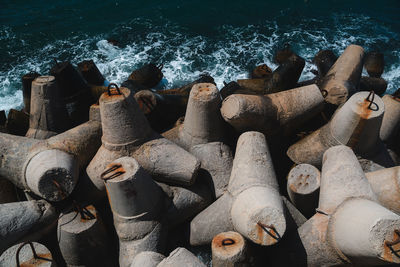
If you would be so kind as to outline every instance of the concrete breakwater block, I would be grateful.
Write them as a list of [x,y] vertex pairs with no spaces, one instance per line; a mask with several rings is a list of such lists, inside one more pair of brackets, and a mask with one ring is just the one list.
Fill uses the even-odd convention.
[[0,167],[0,175],[13,183],[19,188],[30,191],[43,198],[52,201],[59,201],[67,198],[74,188],[78,179],[79,171],[85,168],[100,144],[101,126],[99,122],[93,121],[89,121],[74,128],[45,140],[40,140],[0,133],[0,153],[2,160]]
[[166,238],[165,213],[164,209],[165,196],[160,187],[155,183],[151,177],[138,163],[134,158],[128,157],[123,157],[114,161],[106,168],[101,177],[105,184],[114,219],[114,225],[120,241],[119,254],[119,262],[120,266],[130,266],[136,255],[143,251],[163,252],[165,246]]
[[380,130],[385,110],[385,105],[380,97],[371,92],[360,92],[355,94],[342,106],[337,110],[330,121],[325,125],[288,148],[287,154],[296,164],[307,163],[318,167],[321,166],[323,153],[330,147],[343,144],[349,146],[359,155],[386,167],[390,167],[394,165],[380,139]]
[[199,245],[210,244],[214,236],[221,232],[223,232],[235,230],[253,242],[265,246],[277,243],[285,233],[286,223],[282,200],[278,191],[278,186],[265,138],[263,134],[256,132],[246,132],[239,137],[237,148],[227,192],[193,219],[190,226],[190,243],[193,245]]
[[56,267],[57,265],[53,258],[51,253],[48,248],[44,245],[36,242],[25,242],[13,246],[6,250],[0,257],[0,266],[5,267],[20,267],[24,266],[47,267]]
[[[80,73],[69,62],[57,63],[51,70],[52,76],[27,75],[23,85],[30,102],[24,111],[11,111],[7,122],[3,111],[0,116],[0,266],[96,266],[147,267],[184,266],[205,267],[312,266],[371,266],[400,264],[400,187],[399,146],[400,108],[398,94],[378,96],[377,91],[387,85],[381,77],[383,62],[379,53],[369,55],[363,63],[363,48],[350,44],[338,59],[330,50],[321,50],[312,61],[318,69],[313,78],[298,83],[305,61],[287,46],[277,54],[278,67],[273,72],[265,65],[257,66],[250,78],[226,83],[223,91],[219,91],[211,76],[203,75],[193,82],[174,89],[149,88],[162,78],[162,65],[149,64],[133,73],[122,87],[105,80],[92,60],[79,63]],[[363,64],[371,77],[360,77]],[[376,91],[364,92],[365,87]]]
[[200,167],[200,162],[192,155],[172,142],[162,137],[152,130],[129,89],[125,88],[112,88],[109,85],[109,92],[103,93],[99,101],[100,105],[101,121],[103,135],[102,138],[102,145],[93,158],[87,168],[87,173],[92,181],[101,192],[105,193],[104,183],[100,177],[106,166],[116,159],[125,156],[131,156],[135,158],[143,168],[151,174],[156,180],[186,185],[190,185],[194,183],[198,171]]
[[[221,97],[216,85],[209,83],[199,83],[194,85],[190,93],[189,100],[184,121],[183,123],[164,133],[163,136],[184,148],[200,160],[202,169],[209,175],[212,181],[210,181],[216,198],[220,197],[226,190],[228,183],[233,161],[231,149],[224,143],[226,134],[226,125],[222,118],[219,110],[221,106]],[[203,176],[198,179],[205,179]]]

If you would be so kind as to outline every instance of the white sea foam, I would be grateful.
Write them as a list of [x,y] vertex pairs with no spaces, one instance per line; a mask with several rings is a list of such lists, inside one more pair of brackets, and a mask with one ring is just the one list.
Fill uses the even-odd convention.
[[[389,47],[391,40],[398,38],[397,34],[378,24],[368,17],[351,17],[341,14],[333,14],[328,29],[324,20],[320,19],[305,20],[290,29],[285,25],[279,25],[277,21],[266,22],[262,25],[251,25],[244,27],[223,26],[218,29],[217,36],[211,37],[195,35],[186,35],[182,29],[176,26],[170,25],[166,27],[153,27],[149,21],[144,21],[143,25],[149,29],[148,33],[132,37],[138,26],[126,25],[120,29],[128,33],[126,38],[121,32],[121,37],[125,44],[122,48],[115,47],[107,42],[104,34],[92,37],[86,36],[73,36],[66,40],[59,40],[49,43],[27,55],[21,55],[18,59],[18,65],[14,65],[8,70],[0,69],[0,110],[15,107],[20,107],[22,102],[21,84],[20,77],[30,71],[35,71],[47,75],[55,57],[60,60],[69,60],[74,64],[86,59],[93,59],[100,70],[109,81],[120,83],[127,79],[131,71],[149,62],[160,63],[164,64],[163,73],[168,82],[167,87],[172,88],[194,80],[201,74],[206,72],[215,78],[218,88],[222,88],[223,83],[247,77],[249,71],[256,65],[265,63],[274,69],[278,66],[272,62],[274,52],[286,42],[291,43],[294,50],[307,61],[300,80],[306,80],[315,77],[310,71],[316,67],[310,62],[314,55],[321,49],[332,49],[338,56],[350,44],[355,43],[363,46],[366,50],[373,49],[377,44],[383,47]],[[388,92],[392,92],[400,86],[400,51],[382,51],[390,63],[386,68],[383,76],[389,83]],[[0,32],[0,40],[5,39],[16,38],[10,28],[2,28]],[[387,33],[371,36],[373,27],[381,27],[380,32]],[[371,28],[371,32],[362,31],[364,27]]]

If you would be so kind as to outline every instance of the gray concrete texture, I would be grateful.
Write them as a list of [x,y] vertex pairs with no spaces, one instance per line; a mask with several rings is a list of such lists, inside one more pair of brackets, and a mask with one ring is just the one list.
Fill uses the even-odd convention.
[[322,110],[324,103],[324,99],[318,87],[314,84],[263,96],[261,95],[249,95],[237,94],[229,96],[224,100],[221,109],[221,113],[226,122],[232,125],[236,130],[241,132],[249,130],[253,130],[260,131],[268,135],[275,134],[280,131],[289,134],[300,125],[317,114]]
[[319,192],[320,184],[320,171],[315,167],[309,164],[299,164],[290,170],[287,179],[287,190],[289,198],[300,211],[309,218],[310,217],[315,214],[315,209],[318,205]]
[[231,231],[229,232],[224,232],[219,234],[214,237],[211,244],[212,254],[212,267],[244,267],[249,265],[246,264],[247,254],[247,241],[243,237],[243,236],[236,232]]
[[183,124],[177,126],[163,134],[163,136],[184,148],[200,160],[202,169],[211,177],[213,190],[217,198],[221,196],[225,191],[228,183],[233,161],[231,149],[224,142],[225,126],[219,110],[221,106],[221,97],[219,91],[215,85],[211,83],[198,83],[193,86],[190,92],[186,113]]
[[372,100],[372,95],[368,92],[360,92],[353,95],[343,106],[339,107],[329,122],[318,130],[305,137],[288,148],[287,154],[291,160],[298,164],[303,163],[307,163],[319,167],[321,166],[323,153],[330,147],[337,145],[346,145],[352,148],[358,154],[365,157],[373,157],[386,149],[381,146],[381,141],[379,137],[379,133],[385,108],[383,101],[379,96],[375,95],[372,104],[368,99]]
[[400,262],[400,256],[395,252],[398,238],[397,234],[400,224],[400,216],[379,204],[377,198],[363,172],[354,153],[348,146],[335,146],[325,151],[322,171],[320,197],[318,212],[297,230],[307,255],[307,266],[340,266],[344,265],[371,266]]
[[206,265],[199,260],[196,256],[186,249],[182,247],[179,247],[170,253],[168,257],[161,261],[157,266],[158,267],[174,267],[178,266],[197,267],[206,267]]
[[136,255],[144,251],[148,251],[161,252],[166,242],[165,235],[165,211],[163,211],[165,199],[165,195],[159,186],[155,183],[151,177],[138,163],[134,158],[128,157],[122,157],[112,162],[102,175],[107,191],[108,196],[114,219],[114,226],[120,241],[120,253],[119,260],[120,266],[130,266]]
[[30,191],[41,197],[51,201],[59,201],[65,199],[72,191],[77,183],[79,171],[85,168],[97,150],[100,145],[101,125],[98,121],[89,121],[74,128],[45,140],[39,140],[0,133],[0,154],[2,158],[0,166],[0,176],[9,180],[19,188]]
[[151,174],[153,178],[162,181],[186,185],[190,185],[194,183],[198,170],[200,167],[200,162],[192,155],[172,142],[160,136],[151,129],[144,115],[140,110],[131,93],[128,88],[119,88],[121,95],[113,91],[110,96],[106,91],[100,98],[100,105],[101,121],[103,133],[101,146],[87,168],[87,174],[98,189],[100,191],[105,193],[105,188],[100,176],[108,164],[117,159],[124,156],[131,156],[135,158],[143,168]]
[[324,98],[327,102],[335,105],[339,105],[345,103],[348,98],[356,91],[360,79],[363,66],[364,50],[361,46],[355,45],[349,45],[340,56],[324,77],[320,84],[320,89],[326,91],[328,95]]
[[[55,267],[57,266],[53,258],[51,253],[48,248],[44,245],[40,243],[34,242],[29,243],[23,243],[17,244],[11,247],[4,252],[0,257],[0,267],[25,267],[31,266],[36,267]],[[17,256],[19,259],[19,266],[17,264]],[[31,244],[33,246],[34,252],[32,250]]]
[[34,241],[44,237],[47,234],[56,226],[58,214],[52,205],[42,199],[37,201],[26,201],[1,204],[0,209],[0,254],[11,246],[19,242],[30,241]]
[[66,107],[61,98],[54,76],[40,76],[32,82],[31,96],[30,113],[29,128],[26,134],[27,137],[38,139],[46,139],[57,134],[69,129],[70,123]]
[[191,223],[190,242],[193,245],[209,244],[217,233],[235,230],[253,242],[265,246],[277,243],[284,234],[286,227],[286,223],[284,209],[271,159],[265,137],[262,133],[256,132],[246,132],[239,137],[237,145],[236,152],[229,184],[227,192],[216,201],[194,218]]
[[90,205],[79,211],[75,210],[70,212],[62,213],[59,218],[58,222],[57,235],[58,244],[64,259],[68,266],[86,266],[84,267],[106,265],[110,264],[108,254],[106,230],[94,207]]
[[130,266],[131,267],[157,267],[157,266],[165,257],[165,256],[159,253],[150,251],[147,251],[139,253],[136,257],[135,257]]

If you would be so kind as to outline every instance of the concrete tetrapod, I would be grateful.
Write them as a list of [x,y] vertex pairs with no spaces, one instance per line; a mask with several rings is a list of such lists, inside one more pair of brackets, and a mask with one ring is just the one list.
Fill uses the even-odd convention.
[[19,188],[30,191],[43,198],[52,201],[59,201],[65,198],[71,193],[75,186],[78,179],[78,172],[86,166],[100,145],[101,125],[98,121],[89,121],[74,128],[45,140],[39,140],[0,133],[0,155],[2,159],[0,166],[0,176],[9,180]]
[[272,134],[276,133],[280,130],[286,134],[322,110],[324,103],[324,99],[319,89],[316,85],[310,85],[264,96],[254,95],[245,95],[237,94],[228,96],[222,103],[221,113],[226,122],[232,125],[237,131],[255,130],[260,131],[266,134]]
[[400,263],[400,258],[391,252],[391,248],[395,249],[393,240],[400,226],[400,217],[377,203],[377,199],[361,168],[353,151],[348,147],[342,145],[329,148],[324,154],[318,213],[299,228],[298,232],[307,255],[308,266],[332,266],[350,264],[355,264],[361,266],[386,264],[391,263]]
[[365,57],[364,64],[364,66],[370,76],[371,77],[373,77],[380,78],[384,70],[385,60],[384,62],[384,57],[383,53],[372,51],[373,52],[368,52]]
[[39,243],[35,242],[25,242],[13,246],[6,250],[0,257],[0,266],[5,267],[26,267],[30,266],[35,267],[55,267],[57,266],[55,262],[49,249],[45,246]]
[[146,251],[139,253],[134,259],[129,267],[157,267],[158,264],[164,259],[165,259],[165,256],[159,253],[151,251]]
[[356,92],[358,84],[360,79],[363,66],[364,49],[360,46],[356,45],[349,45],[335,63],[326,74],[320,82],[320,86],[321,90],[325,90],[327,94],[325,100],[330,103],[335,105],[339,105],[345,102],[352,94]]
[[385,106],[385,113],[383,116],[382,124],[380,128],[380,137],[382,141],[389,144],[395,141],[394,139],[396,135],[399,131],[400,125],[400,99],[396,97],[390,95],[386,95],[381,98]]
[[105,186],[100,176],[108,164],[118,158],[125,156],[131,156],[135,158],[143,168],[151,174],[156,179],[162,181],[187,185],[193,184],[200,166],[200,162],[192,155],[172,142],[160,136],[151,129],[144,115],[140,110],[129,89],[125,88],[109,89],[109,92],[102,95],[99,100],[100,104],[101,121],[103,133],[101,146],[87,168],[87,173],[94,184],[101,192],[105,192]]
[[31,96],[30,113],[29,128],[25,136],[36,139],[46,139],[70,128],[70,124],[68,114],[66,108],[61,99],[55,80],[54,76],[40,76],[32,82]]
[[178,266],[193,267],[206,267],[206,265],[199,260],[196,256],[186,249],[182,247],[179,247],[172,251],[169,256],[160,262],[157,266],[158,267],[174,267]]
[[317,66],[319,77],[324,77],[331,67],[333,66],[337,59],[337,56],[330,50],[320,50],[315,56],[313,59],[313,63]]
[[208,172],[212,180],[212,187],[217,198],[223,194],[229,181],[230,171],[232,167],[232,154],[230,148],[222,142],[224,138],[224,122],[220,114],[221,97],[217,88],[214,84],[208,83],[200,83],[194,85],[190,93],[189,100],[183,124],[177,126],[169,131],[166,132],[162,135],[189,151],[201,161],[202,168]]
[[34,80],[41,75],[40,74],[35,72],[31,72],[22,76],[22,87],[23,95],[24,111],[29,114],[30,113],[31,93],[31,87],[33,80]]
[[290,199],[293,203],[301,212],[303,214],[309,218],[310,217],[315,214],[315,209],[318,205],[319,192],[320,184],[320,171],[312,165],[306,164],[299,164],[290,170],[287,179],[287,191]]
[[190,245],[200,245],[209,244],[217,233],[235,230],[253,242],[260,245],[266,246],[278,243],[285,232],[286,226],[286,222],[283,203],[279,191],[278,185],[265,137],[262,133],[256,132],[246,132],[241,135],[238,140],[234,162],[227,192],[194,218],[190,225]]
[[52,228],[56,226],[58,215],[54,208],[50,204],[43,200],[36,201],[29,201],[8,203],[0,205],[0,254],[8,248],[16,243],[28,240],[37,240],[41,238],[46,234],[50,232]]
[[9,180],[19,188],[30,191],[39,196],[50,201],[59,201],[67,197],[72,191],[77,183],[79,171],[86,167],[88,163],[95,153],[100,145],[101,125],[98,121],[89,121],[74,128],[45,140],[39,140],[0,133],[0,156],[2,160],[0,164],[0,176]]
[[230,231],[231,232],[224,232],[217,235],[213,238],[211,246],[212,250],[212,267],[244,267],[249,265],[246,263],[247,253],[247,244],[245,239],[239,233]]
[[149,251],[162,252],[166,241],[165,237],[164,214],[163,205],[164,207],[165,196],[160,187],[155,183],[151,177],[138,163],[134,158],[128,157],[122,157],[112,162],[103,173],[101,177],[104,181],[113,215],[115,228],[119,238],[120,244],[119,262],[121,267],[130,266],[136,255],[143,251]]
[[395,166],[397,167],[387,168],[371,172],[365,173],[366,177],[371,185],[372,189],[376,195],[380,204],[398,214],[400,214],[400,166]]
[[100,218],[98,217],[96,209],[91,205],[79,210],[69,212],[61,214],[58,221],[58,227],[57,231],[58,239],[58,243],[63,257],[68,266],[78,266],[82,267],[99,266],[110,266],[109,257],[107,251],[107,241],[106,230]]
[[355,94],[342,106],[337,110],[330,121],[322,127],[289,147],[287,154],[292,161],[298,164],[303,163],[307,163],[317,167],[321,166],[323,153],[330,147],[337,145],[346,145],[354,149],[357,154],[368,159],[375,161],[379,164],[387,167],[391,167],[393,163],[390,158],[385,158],[385,150],[379,137],[379,133],[385,108],[382,100],[380,97],[368,92],[360,92]]
[[166,218],[168,222],[168,227],[172,228],[173,227],[179,225],[200,212],[209,205],[211,204],[214,199],[214,197],[207,183],[202,179],[197,179],[195,183],[188,187],[169,186],[165,184],[159,183],[160,186],[169,198],[170,200],[167,210]]
[[73,126],[76,126],[87,121],[88,120],[89,110],[90,105],[96,102],[91,94],[90,88],[79,72],[73,67],[71,63],[67,61],[68,62],[57,63],[52,67],[50,71],[51,75],[55,77],[57,85],[61,93],[61,96],[66,104],[67,110]]

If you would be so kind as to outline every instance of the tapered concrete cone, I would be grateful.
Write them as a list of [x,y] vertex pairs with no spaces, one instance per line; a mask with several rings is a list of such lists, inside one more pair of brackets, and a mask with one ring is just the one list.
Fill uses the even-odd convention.
[[57,266],[50,251],[47,247],[42,244],[35,242],[25,242],[13,246],[6,250],[0,257],[0,266],[5,267],[26,267],[30,266],[37,267],[55,267]]
[[179,247],[170,253],[170,255],[161,262],[158,266],[159,267],[173,267],[178,266],[197,267],[206,267],[206,265],[199,260],[196,256],[186,249],[182,247]]
[[148,213],[159,209],[159,205],[161,200],[162,194],[161,188],[155,183],[151,177],[138,163],[134,158],[128,157],[123,157],[114,161],[109,165],[107,170],[104,172],[102,177],[105,182],[112,212],[125,217],[131,217]]
[[170,141],[160,136],[151,129],[144,115],[140,110],[129,89],[125,88],[117,88],[105,93],[100,97],[100,108],[102,129],[103,129],[102,145],[95,156],[90,163],[87,169],[87,173],[92,181],[100,191],[104,192],[105,188],[100,176],[108,164],[114,160],[124,156],[131,156],[135,158],[143,168],[151,174],[155,179],[187,185],[194,183],[197,172],[200,167],[200,163],[194,156]]
[[134,158],[124,157],[112,162],[102,174],[102,178],[105,182],[107,190],[109,201],[112,208],[114,220],[114,225],[120,241],[119,260],[120,266],[130,266],[135,256],[144,251],[153,251],[157,252],[162,251],[166,240],[164,234],[165,232],[163,224],[163,194],[161,189],[155,183],[152,179],[140,166]]
[[66,108],[61,99],[54,76],[42,76],[35,79],[32,83],[30,113],[30,125],[26,136],[37,139],[46,139],[68,129],[70,125]]
[[43,200],[39,200],[37,201],[28,201],[8,203],[0,205],[0,254],[9,247],[19,242],[27,240],[37,240],[41,238],[46,234],[54,227],[58,217],[58,215],[54,208],[47,202]]
[[286,133],[290,133],[295,128],[315,115],[322,110],[324,103],[324,99],[319,89],[316,85],[309,85],[273,94],[263,96],[257,95],[245,95],[237,94],[229,96],[223,101],[221,113],[226,122],[232,125],[237,131],[255,130],[260,131],[266,134],[272,134],[276,133],[280,130]]
[[400,166],[395,167],[382,169],[373,172],[365,173],[366,177],[378,199],[380,204],[398,214],[400,214]]
[[179,134],[179,137],[183,145],[187,149],[198,144],[203,144],[221,140],[223,137],[223,122],[219,110],[221,103],[221,97],[217,88],[213,83],[200,83],[193,86],[190,94],[183,126]]
[[95,266],[106,265],[110,263],[107,256],[107,240],[106,231],[103,224],[98,216],[96,209],[92,206],[88,206],[79,211],[74,211],[67,213],[61,214],[58,223],[58,228],[57,232],[58,238],[58,243],[63,257],[66,263],[70,266]]
[[150,251],[147,251],[139,253],[136,257],[135,257],[130,266],[131,267],[157,267],[157,266],[165,257],[165,256],[159,253]]
[[349,45],[335,63],[330,69],[321,82],[320,85],[321,90],[325,90],[327,94],[325,100],[330,103],[335,105],[339,105],[345,102],[356,90],[360,79],[363,66],[364,49],[360,46],[356,45]]
[[233,267],[246,266],[244,262],[246,260],[247,248],[246,240],[239,233],[230,231],[231,232],[224,232],[217,235],[213,238],[211,246],[212,252],[212,267]]
[[385,108],[381,98],[368,92],[359,92],[351,97],[343,106],[339,108],[333,116],[330,122],[316,131],[289,147],[287,154],[291,160],[298,164],[307,163],[319,167],[321,164],[323,153],[330,147],[337,145],[346,145],[352,148],[358,154],[369,157],[379,152],[380,144],[379,133]]
[[0,155],[3,160],[0,169],[0,176],[5,177],[18,187],[25,190],[31,191],[43,198],[53,201],[59,201],[65,199],[71,193],[77,182],[79,171],[86,167],[89,162],[100,145],[101,127],[101,123],[94,121],[89,121],[74,128],[45,140],[39,140],[0,133]]
[[369,199],[373,201],[377,201],[377,199],[352,149],[346,146],[341,145],[330,148],[325,152],[322,167],[320,192],[318,209],[330,215],[336,208],[339,205],[348,198],[355,197]]
[[399,132],[400,124],[400,99],[390,95],[386,95],[381,98],[384,103],[385,107],[385,113],[383,117],[382,124],[380,130],[380,138],[386,143],[390,143],[395,141],[394,139],[395,135]]
[[319,170],[313,166],[308,164],[301,164],[291,169],[288,175],[287,190],[289,197],[294,204],[305,216],[310,217],[315,214],[315,209],[318,205],[319,192],[320,184],[320,177],[321,175]]
[[396,251],[400,246],[400,216],[383,207],[375,202],[365,199],[352,198],[345,201],[339,206],[329,221],[329,232],[330,238],[340,256],[346,258],[353,264],[360,266],[373,266],[380,265],[384,263],[400,263],[400,256]]
[[213,237],[221,231],[229,231],[234,230],[238,232],[255,243],[266,246],[277,243],[286,231],[286,219],[282,200],[279,193],[279,189],[265,137],[262,133],[256,132],[246,132],[240,136],[237,145],[230,181],[228,187],[228,191],[206,209],[195,217],[191,222],[190,243],[193,245],[197,245],[210,243]]

